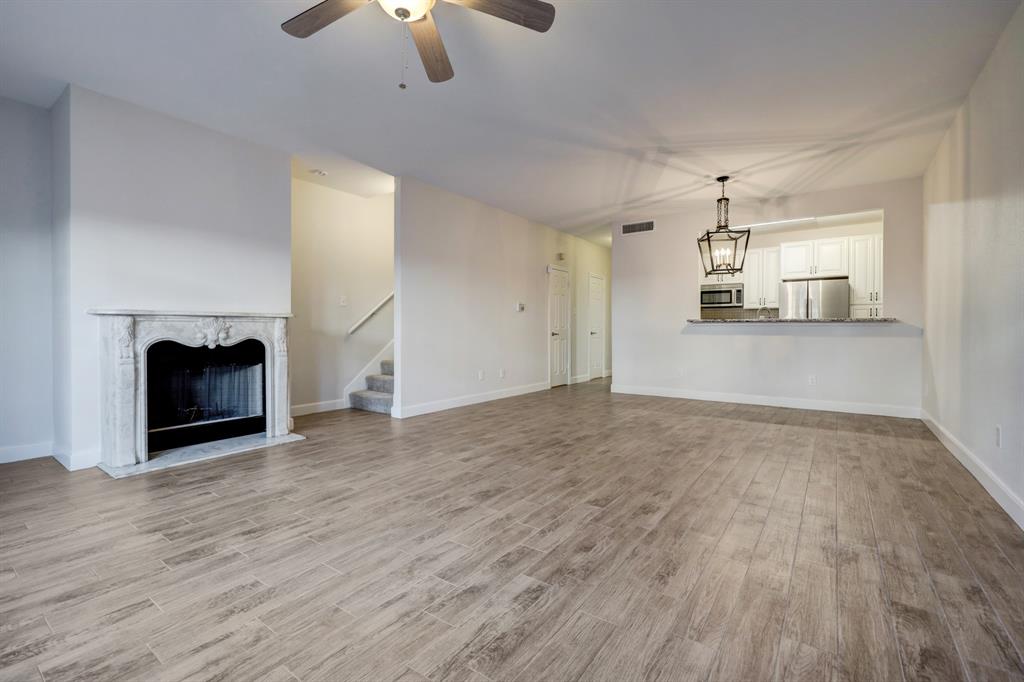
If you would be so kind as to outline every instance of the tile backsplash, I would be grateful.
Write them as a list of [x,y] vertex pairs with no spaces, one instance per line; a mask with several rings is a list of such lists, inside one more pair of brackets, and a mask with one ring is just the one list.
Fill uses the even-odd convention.
[[[754,309],[740,308],[702,308],[701,311],[700,319],[758,319],[758,310]],[[769,317],[776,318],[780,315],[778,308],[771,308],[766,310]],[[764,308],[761,313],[765,312]]]

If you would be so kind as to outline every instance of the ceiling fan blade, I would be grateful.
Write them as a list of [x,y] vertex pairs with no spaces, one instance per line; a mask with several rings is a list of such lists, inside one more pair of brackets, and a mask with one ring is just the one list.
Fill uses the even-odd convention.
[[305,38],[310,36],[351,12],[367,4],[373,0],[323,0],[323,1],[280,25],[283,30],[294,37]]
[[476,10],[539,32],[546,32],[551,26],[555,17],[555,6],[541,0],[447,0],[448,2]]
[[454,75],[453,69],[432,15],[428,12],[422,19],[407,23],[426,71],[428,78],[431,82],[442,82],[451,79]]

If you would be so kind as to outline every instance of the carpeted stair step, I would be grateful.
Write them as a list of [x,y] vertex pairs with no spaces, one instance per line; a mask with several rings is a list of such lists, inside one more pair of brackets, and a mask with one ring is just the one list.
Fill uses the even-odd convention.
[[377,374],[375,375],[368,375],[366,379],[367,388],[372,391],[392,394],[394,391],[394,376],[385,374]]
[[394,364],[393,360],[383,360],[381,363],[381,374],[389,376],[394,376]]
[[384,414],[390,414],[393,400],[393,394],[371,390],[361,390],[350,393],[350,400],[352,408]]

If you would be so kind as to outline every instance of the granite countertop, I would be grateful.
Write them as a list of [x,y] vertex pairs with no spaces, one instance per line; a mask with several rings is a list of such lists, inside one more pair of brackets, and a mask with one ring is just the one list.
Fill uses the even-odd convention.
[[689,324],[768,324],[773,323],[788,324],[850,323],[854,324],[897,323],[899,319],[892,317],[880,317],[876,318],[861,318],[857,319],[849,318],[798,319],[765,318],[761,319],[686,319]]

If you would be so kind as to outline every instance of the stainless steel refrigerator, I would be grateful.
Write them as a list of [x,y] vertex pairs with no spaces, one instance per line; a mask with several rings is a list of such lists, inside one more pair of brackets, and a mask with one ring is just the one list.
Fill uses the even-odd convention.
[[848,276],[847,277],[826,278],[787,280],[780,283],[780,310],[779,315],[780,319],[845,319],[849,317],[849,302],[850,288]]

